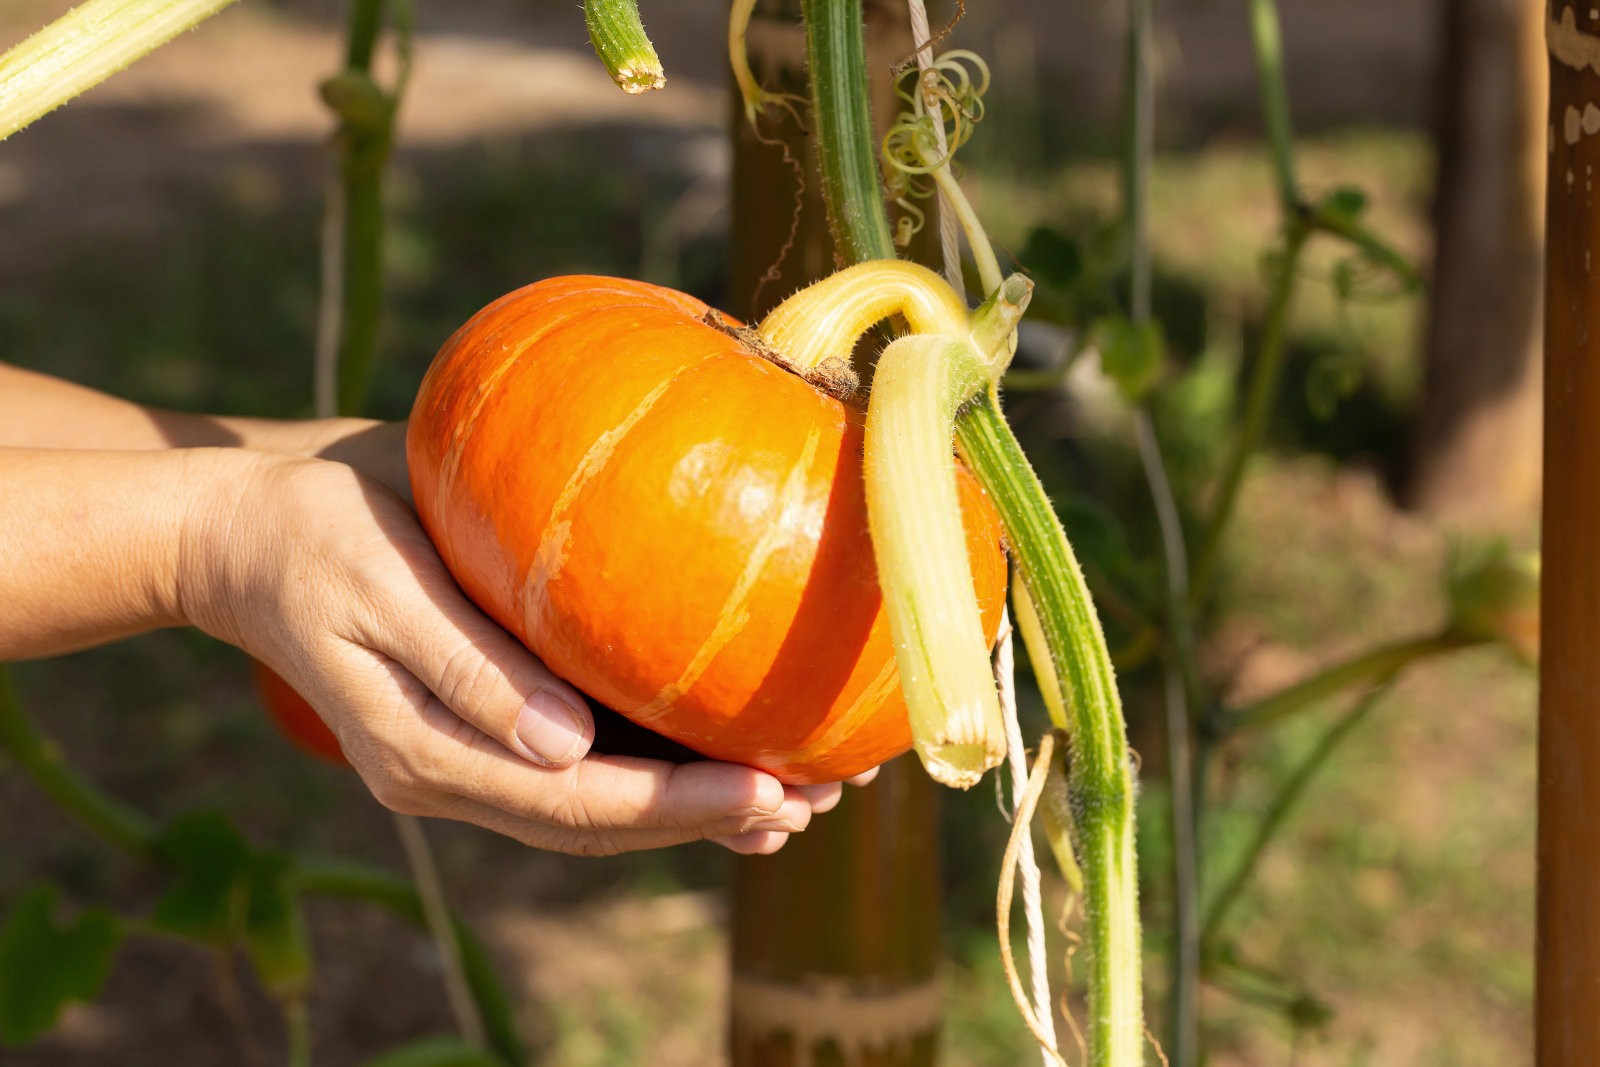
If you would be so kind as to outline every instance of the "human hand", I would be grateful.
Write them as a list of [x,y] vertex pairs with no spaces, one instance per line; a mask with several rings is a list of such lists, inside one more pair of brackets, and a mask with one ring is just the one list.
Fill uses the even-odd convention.
[[[325,717],[353,767],[380,802],[398,812],[470,821],[534,846],[579,854],[606,854],[709,838],[737,852],[770,853],[839,800],[839,784],[791,788],[752,768],[708,761],[678,765],[629,757],[590,755],[593,722],[581,697],[462,596],[411,513],[397,495],[343,463],[217,450],[196,459],[204,486],[184,528],[179,597],[184,618],[214,635],[239,645],[277,671]],[[395,429],[376,428],[371,444]]]

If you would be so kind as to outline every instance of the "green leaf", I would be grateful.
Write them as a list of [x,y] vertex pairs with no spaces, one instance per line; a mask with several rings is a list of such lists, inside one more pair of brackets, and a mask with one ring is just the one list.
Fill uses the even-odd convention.
[[1115,381],[1129,403],[1139,403],[1159,379],[1162,367],[1165,344],[1160,324],[1151,319],[1136,324],[1123,316],[1107,316],[1097,321],[1094,332],[1103,372]]
[[245,913],[244,934],[246,949],[265,988],[279,998],[303,995],[309,987],[313,969],[309,938],[300,900],[293,887],[293,872],[290,858],[282,853],[263,852],[250,864],[247,878],[248,902]]
[[157,926],[181,935],[213,943],[230,942],[238,931],[246,898],[245,880],[252,858],[249,844],[223,814],[210,810],[180,814],[157,836],[156,852],[175,877],[156,905],[153,920]]
[[486,1051],[476,1048],[453,1036],[440,1036],[419,1039],[366,1061],[363,1067],[506,1067],[506,1061]]
[[1305,396],[1308,408],[1312,415],[1323,422],[1332,418],[1342,401],[1356,391],[1362,383],[1364,375],[1360,362],[1339,351],[1322,354],[1315,358],[1308,369],[1305,385]]
[[1323,209],[1325,213],[1336,215],[1350,222],[1356,221],[1365,210],[1368,204],[1367,194],[1360,188],[1352,186],[1341,186],[1329,192],[1323,200]]
[[32,1041],[52,1028],[67,1001],[92,999],[102,988],[123,933],[120,925],[111,914],[98,910],[86,910],[72,923],[57,925],[53,917],[56,893],[52,887],[42,886],[29,890],[14,907],[0,931],[0,1043],[14,1045]]

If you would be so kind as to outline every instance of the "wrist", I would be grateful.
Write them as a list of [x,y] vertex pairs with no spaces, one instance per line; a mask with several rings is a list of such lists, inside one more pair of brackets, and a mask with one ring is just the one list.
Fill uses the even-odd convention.
[[260,556],[264,546],[258,545],[260,505],[263,484],[274,470],[304,461],[292,457],[242,448],[201,448],[182,450],[183,466],[180,493],[181,505],[172,571],[171,604],[175,622],[193,626],[231,644],[242,643],[237,610],[241,569]]

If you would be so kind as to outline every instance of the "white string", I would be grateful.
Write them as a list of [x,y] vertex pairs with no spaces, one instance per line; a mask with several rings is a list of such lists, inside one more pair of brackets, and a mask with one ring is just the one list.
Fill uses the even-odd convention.
[[[1035,1012],[1042,1031],[1049,1037],[1051,1047],[1056,1047],[1053,1001],[1049,990],[1048,965],[1039,871],[1030,832],[1023,831],[1018,852],[1018,866],[1021,876],[1031,986]],[[1007,737],[1007,760],[1012,779],[1013,809],[1018,810],[1029,776],[1015,698],[1012,628],[1008,610],[1003,607],[994,660],[995,670]],[[1040,1050],[1046,1066],[1056,1062],[1048,1052]]]
[[[957,293],[963,293],[963,287],[956,215],[940,191],[939,196],[939,228],[943,271],[946,279]],[[911,31],[919,75],[929,69],[932,64],[933,54],[930,29],[923,0],[908,0]],[[942,158],[947,152],[946,136],[943,123],[943,111],[935,105],[930,112],[933,118],[933,131],[938,155]],[[921,92],[920,77],[917,92]]]

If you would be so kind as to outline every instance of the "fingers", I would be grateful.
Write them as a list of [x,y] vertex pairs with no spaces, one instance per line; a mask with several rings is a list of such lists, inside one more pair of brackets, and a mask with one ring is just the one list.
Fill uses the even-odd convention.
[[828,783],[828,784],[793,787],[805,798],[814,814],[824,813],[833,809],[841,800],[843,789],[841,783]]
[[527,819],[588,830],[648,829],[703,829],[730,819],[765,817],[794,830],[803,829],[810,819],[810,807],[802,795],[788,793],[774,777],[749,767],[715,762],[699,762],[680,765],[622,756],[592,756],[564,769],[533,768],[484,737],[456,730],[430,710],[422,718],[429,732],[420,740],[430,764],[456,768],[446,779],[456,794]]
[[787,842],[789,835],[781,832],[767,831],[752,831],[730,836],[709,838],[714,842],[736,853],[744,855],[769,855],[778,851]]
[[471,605],[446,578],[425,573],[419,576],[414,609],[400,613],[386,630],[375,629],[369,634],[377,649],[398,660],[431,690],[454,714],[523,759],[551,768],[573,764],[587,753],[594,737],[594,721],[580,692],[554,675],[516,640]]
[[877,777],[879,770],[878,766],[846,779],[846,784],[857,787],[863,787],[871,783]]
[[[592,756],[564,769],[535,767],[464,722],[399,666],[367,650],[351,648],[349,658],[368,661],[359,670],[361,697],[387,703],[393,710],[384,716],[344,716],[341,743],[369,786],[384,804],[415,813],[489,821],[451,808],[456,801],[502,813],[525,827],[517,833],[502,819],[493,827],[522,840],[542,839],[538,828],[548,828],[560,836],[581,833],[607,838],[642,831],[667,831],[648,838],[663,843],[759,830],[794,832],[808,825],[812,806],[799,790],[787,790],[771,775],[743,766],[712,762],[678,765],[628,757]],[[564,851],[581,850],[563,842]]]

